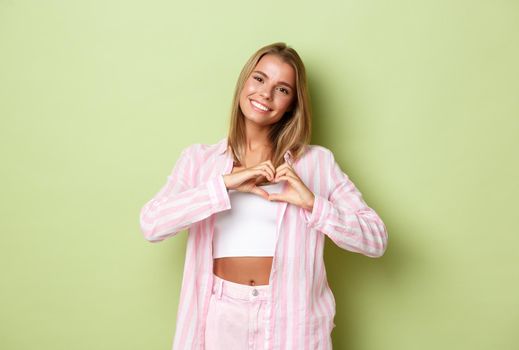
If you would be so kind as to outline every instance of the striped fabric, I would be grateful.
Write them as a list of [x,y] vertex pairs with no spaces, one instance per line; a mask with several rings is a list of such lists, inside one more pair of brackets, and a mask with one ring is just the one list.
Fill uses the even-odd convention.
[[[338,165],[330,149],[317,145],[309,145],[301,158],[294,161],[289,150],[284,157],[315,196],[314,206],[311,211],[282,201],[277,214],[277,239],[269,283],[271,287],[271,297],[266,310],[267,322],[265,350],[282,349],[332,349],[331,334],[334,327],[335,299],[327,281],[323,257],[325,235],[343,249],[374,258],[382,256],[386,250],[388,239],[386,227],[378,214],[365,203],[361,193]],[[213,279],[212,239],[215,213],[231,209],[229,196],[223,180],[223,175],[232,172],[233,156],[227,150],[228,146],[226,137],[215,144],[193,144],[183,150],[165,184],[156,195],[143,206],[140,213],[140,226],[145,238],[151,242],[159,242],[188,228],[187,248],[173,346],[173,350],[204,349],[205,317],[207,313]],[[282,191],[289,184],[284,181]]]

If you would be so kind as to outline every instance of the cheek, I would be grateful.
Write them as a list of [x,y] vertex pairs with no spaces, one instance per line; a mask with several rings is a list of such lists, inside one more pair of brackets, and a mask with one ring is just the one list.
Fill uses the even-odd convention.
[[240,94],[240,100],[244,100],[246,98],[247,94],[247,90],[246,86],[244,86],[241,91]]
[[295,98],[285,98],[282,102],[281,100],[282,106],[285,109],[289,108],[294,99]]
[[240,98],[243,99],[244,99],[249,95],[251,94],[251,89],[252,91],[250,84],[245,84],[242,89],[240,94]]
[[249,94],[253,92],[255,89],[254,83],[248,82],[243,86],[243,90],[242,91],[246,93],[244,94]]
[[246,87],[244,86],[240,94],[239,101],[240,106],[242,109],[247,107],[248,101],[248,97],[250,94]]

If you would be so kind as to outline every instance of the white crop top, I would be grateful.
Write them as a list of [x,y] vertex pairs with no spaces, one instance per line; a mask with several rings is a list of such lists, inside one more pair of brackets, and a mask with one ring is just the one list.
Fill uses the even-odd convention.
[[[280,203],[279,201],[270,201],[263,198],[256,194],[234,190],[229,190],[229,195],[232,209],[216,213],[213,240],[213,258],[233,256],[274,256],[276,233],[276,217],[277,209]],[[276,183],[265,185],[258,186],[269,193],[280,193],[284,180]]]

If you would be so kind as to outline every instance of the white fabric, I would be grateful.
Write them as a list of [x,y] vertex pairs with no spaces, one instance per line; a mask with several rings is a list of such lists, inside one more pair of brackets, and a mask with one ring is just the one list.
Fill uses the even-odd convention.
[[[276,215],[279,201],[270,201],[263,198],[256,194],[234,190],[229,190],[229,194],[231,205],[231,210],[220,211],[216,214],[213,241],[213,258],[233,256],[274,256],[276,233]],[[279,181],[281,182],[265,185],[258,186],[269,193],[280,193],[283,181]]]

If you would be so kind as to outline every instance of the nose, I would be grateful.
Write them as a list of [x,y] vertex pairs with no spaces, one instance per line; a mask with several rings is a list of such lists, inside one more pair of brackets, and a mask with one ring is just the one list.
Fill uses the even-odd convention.
[[264,84],[261,89],[260,91],[260,95],[267,99],[270,99],[271,97],[271,90],[270,86],[267,85],[269,84]]

